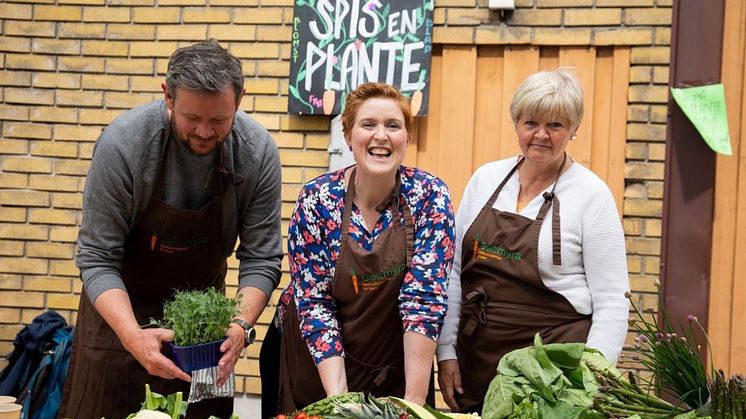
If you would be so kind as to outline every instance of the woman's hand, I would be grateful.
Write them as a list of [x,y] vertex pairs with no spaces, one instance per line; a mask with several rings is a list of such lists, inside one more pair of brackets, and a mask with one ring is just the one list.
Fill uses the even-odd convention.
[[344,358],[340,356],[332,356],[321,361],[317,366],[324,389],[328,397],[348,392],[348,388],[346,378],[346,373],[344,361]]
[[416,332],[409,331],[404,333],[405,378],[406,382],[404,399],[420,405],[424,405],[428,393],[433,364],[433,360],[436,346],[436,342],[424,335]]
[[454,391],[463,394],[460,372],[460,368],[456,359],[450,359],[448,360],[440,361],[438,364],[438,379],[440,387],[444,400],[451,410],[455,412],[461,411],[454,397]]

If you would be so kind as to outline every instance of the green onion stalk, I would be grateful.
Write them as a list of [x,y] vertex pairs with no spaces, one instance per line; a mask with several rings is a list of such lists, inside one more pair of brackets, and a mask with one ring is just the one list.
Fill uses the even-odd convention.
[[674,405],[642,389],[633,381],[628,381],[610,371],[605,371],[588,364],[600,386],[599,391],[593,398],[593,409],[610,418],[626,418],[636,414],[647,419],[669,418],[687,411],[683,407]]
[[[634,354],[630,358],[652,372],[653,376],[647,383],[658,392],[667,392],[692,408],[700,408],[708,402],[710,395],[708,384],[708,374],[701,346],[695,333],[697,327],[704,335],[709,349],[710,345],[706,332],[696,316],[690,314],[687,318],[688,323],[686,327],[680,326],[677,332],[666,310],[659,291],[658,296],[658,305],[660,312],[660,320],[650,311],[646,310],[647,317],[641,312],[632,300],[630,292],[626,295],[637,318],[629,320],[631,329],[637,334],[634,345],[625,348]],[[711,366],[711,375],[715,374]]]

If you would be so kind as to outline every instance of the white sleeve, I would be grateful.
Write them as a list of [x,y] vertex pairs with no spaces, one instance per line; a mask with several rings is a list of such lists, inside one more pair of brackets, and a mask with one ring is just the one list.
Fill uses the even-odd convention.
[[438,361],[442,361],[457,358],[456,353],[457,334],[459,326],[461,307],[461,284],[460,280],[461,268],[462,242],[466,231],[479,211],[472,208],[475,204],[475,198],[477,171],[470,181],[465,190],[455,218],[456,225],[455,232],[454,258],[448,281],[447,298],[448,306],[442,330],[438,342],[436,352]]
[[628,323],[629,302],[625,295],[629,290],[624,233],[612,196],[609,193],[609,198],[603,201],[596,210],[587,212],[588,222],[583,225],[583,261],[592,304],[592,324],[587,341],[587,346],[600,350],[610,362],[616,363],[626,338]]
[[438,361],[452,359],[456,359],[456,345],[458,328],[460,319],[461,301],[461,284],[460,280],[461,262],[461,244],[463,237],[463,230],[458,227],[458,218],[457,216],[456,241],[454,248],[454,257],[452,267],[449,276],[447,292],[447,299],[448,307],[444,321],[444,325],[439,338],[436,351]]

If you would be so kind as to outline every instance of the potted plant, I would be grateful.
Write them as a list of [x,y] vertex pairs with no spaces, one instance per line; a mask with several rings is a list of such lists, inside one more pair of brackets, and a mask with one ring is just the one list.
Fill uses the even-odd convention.
[[219,348],[225,338],[225,333],[231,321],[239,312],[239,300],[229,298],[219,291],[213,288],[202,290],[178,291],[173,298],[165,303],[163,318],[158,326],[174,330],[174,342],[169,342],[172,358],[177,365],[183,370],[189,372],[210,367],[217,366],[219,360],[222,355]]

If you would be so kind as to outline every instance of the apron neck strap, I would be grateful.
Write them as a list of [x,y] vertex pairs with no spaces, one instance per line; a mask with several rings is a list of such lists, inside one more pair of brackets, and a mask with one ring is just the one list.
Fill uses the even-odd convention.
[[543,197],[545,201],[542,206],[537,216],[536,221],[539,225],[542,223],[550,205],[552,208],[552,223],[553,265],[562,265],[561,259],[560,208],[560,202],[555,193],[554,193],[559,179],[564,169],[567,159],[566,151],[563,155],[563,160],[560,166],[553,186],[550,192],[544,192]]
[[344,212],[342,216],[341,237],[340,243],[344,243],[348,237],[349,226],[351,217],[352,204],[354,200],[355,190],[354,186],[355,182],[356,169],[357,168],[353,167],[350,173],[349,178],[347,184],[347,189],[345,199],[345,205]]
[[486,209],[492,208],[499,194],[502,190],[509,180],[520,167],[523,163],[525,161],[525,157],[521,157],[518,161],[504,178],[497,188],[495,190],[488,200],[486,204],[482,209],[483,212]]

